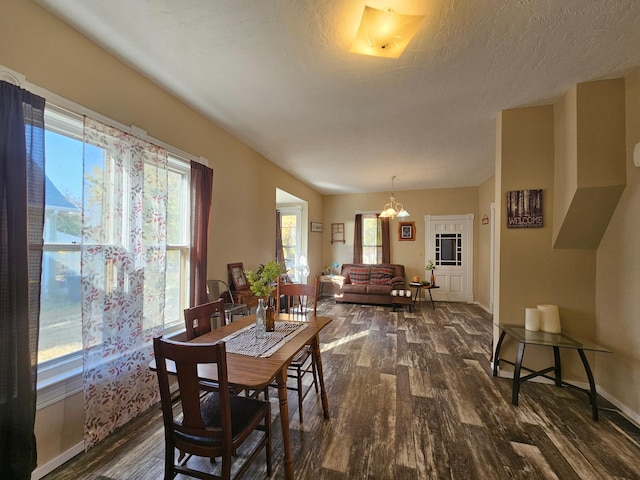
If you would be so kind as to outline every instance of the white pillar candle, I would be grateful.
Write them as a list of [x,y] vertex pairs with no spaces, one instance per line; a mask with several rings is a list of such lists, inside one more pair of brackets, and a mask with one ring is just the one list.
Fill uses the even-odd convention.
[[540,330],[551,333],[560,333],[561,329],[558,306],[556,305],[538,305],[537,307],[540,312]]
[[525,330],[536,331],[540,330],[540,311],[536,308],[525,308]]

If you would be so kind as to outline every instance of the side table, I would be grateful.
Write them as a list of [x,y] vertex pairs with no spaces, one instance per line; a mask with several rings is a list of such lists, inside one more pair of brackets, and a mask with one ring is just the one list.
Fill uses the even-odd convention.
[[420,282],[410,282],[410,286],[416,289],[415,294],[413,301],[414,307],[417,300],[418,302],[419,297],[422,297],[423,290],[428,291],[430,300],[432,304],[432,307],[435,311],[435,303],[432,296],[431,290],[435,289],[439,289],[440,287],[436,285],[425,285]]
[[324,297],[326,285],[329,289],[329,296],[332,297],[333,295],[333,280],[332,282],[333,275],[322,275],[318,277],[319,279],[319,287],[318,298]]
[[[612,352],[593,343],[573,338],[561,333],[551,333],[540,331],[534,331],[526,330],[522,325],[502,324],[495,324],[501,331],[495,350],[493,372],[493,376],[497,376],[499,363],[503,362],[514,366],[512,393],[512,404],[517,406],[520,386],[523,382],[539,376],[555,381],[555,385],[559,387],[564,385],[587,393],[591,403],[593,420],[598,421],[597,393],[594,378],[584,351],[590,351],[606,353]],[[590,386],[589,390],[585,390],[562,380],[559,348],[564,348],[577,350],[585,370]],[[554,354],[554,366],[536,371],[523,367],[522,362],[526,345],[536,345],[552,347]],[[507,334],[519,343],[515,362],[508,361],[500,357],[500,349]],[[532,373],[521,377],[522,370]],[[547,376],[548,372],[554,372],[554,376]]]

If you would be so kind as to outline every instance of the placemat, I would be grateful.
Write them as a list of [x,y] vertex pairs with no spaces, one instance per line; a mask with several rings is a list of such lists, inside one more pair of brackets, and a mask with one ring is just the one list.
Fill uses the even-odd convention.
[[308,324],[297,322],[285,322],[275,321],[275,332],[266,332],[265,339],[257,339],[255,335],[255,324],[246,327],[228,336],[220,339],[226,343],[226,352],[257,357],[269,357],[302,330],[308,327]]

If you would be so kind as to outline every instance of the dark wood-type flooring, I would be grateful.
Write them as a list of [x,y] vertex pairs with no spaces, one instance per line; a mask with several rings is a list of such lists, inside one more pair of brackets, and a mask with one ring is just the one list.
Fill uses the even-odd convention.
[[[455,303],[438,303],[435,311],[425,302],[413,312],[392,312],[390,307],[336,305],[330,300],[324,300],[319,312],[334,319],[321,335],[323,361],[331,418],[324,420],[318,396],[311,392],[305,401],[305,424],[299,425],[294,391],[290,393],[291,438],[296,478],[303,479],[620,479],[640,479],[640,451],[638,430],[601,398],[600,422],[593,421],[587,395],[572,389],[531,382],[522,385],[519,406],[511,406],[511,380],[493,377],[490,368],[492,317],[477,306]],[[78,456],[44,478],[48,480],[155,480],[163,477],[163,426],[158,406],[128,424],[97,447]],[[272,478],[283,478],[283,453],[276,390],[270,393],[273,413],[274,471]],[[244,478],[257,479],[267,478],[262,454]],[[205,460],[194,460],[206,468],[217,469]]]

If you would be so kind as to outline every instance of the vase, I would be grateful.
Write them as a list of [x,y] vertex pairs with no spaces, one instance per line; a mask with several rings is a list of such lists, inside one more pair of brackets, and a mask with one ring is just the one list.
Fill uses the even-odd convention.
[[267,303],[266,312],[266,319],[265,328],[267,332],[271,332],[275,331],[275,308],[270,298]]
[[261,339],[265,338],[266,334],[266,309],[264,305],[264,301],[261,297],[258,301],[258,305],[256,309],[255,334],[257,339]]
[[431,286],[435,286],[435,278],[434,271],[432,268],[431,273]]
[[541,313],[539,309],[535,308],[525,308],[525,329],[531,331],[540,331],[540,315]]
[[561,333],[561,327],[559,315],[559,310],[557,305],[550,305],[547,304],[543,305],[538,305],[537,307],[540,312],[540,330],[550,333]]

